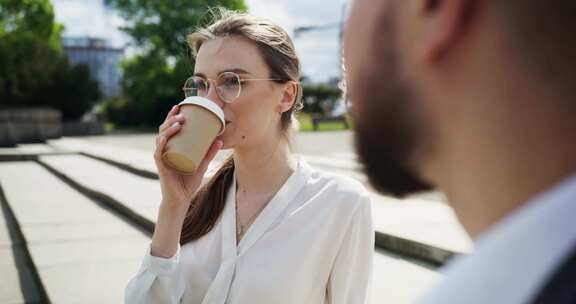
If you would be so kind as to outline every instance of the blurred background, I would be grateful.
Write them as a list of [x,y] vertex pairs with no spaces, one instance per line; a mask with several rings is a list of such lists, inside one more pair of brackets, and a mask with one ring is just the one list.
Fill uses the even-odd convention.
[[[349,176],[362,182],[372,192],[376,239],[373,291],[375,303],[410,303],[439,278],[438,268],[454,255],[469,253],[471,245],[441,193],[429,193],[403,200],[382,196],[371,189],[354,154],[352,126],[341,96],[340,43],[348,1],[343,0],[56,0],[0,0],[0,204],[0,271],[3,275],[0,291],[0,303],[121,303],[125,285],[137,271],[153,230],[160,194],[157,175],[152,156],[157,129],[171,107],[183,99],[181,86],[194,70],[194,61],[185,42],[186,34],[207,22],[206,13],[210,7],[220,6],[249,12],[275,21],[291,33],[302,61],[305,108],[299,116],[301,130],[296,136],[297,152],[316,168]],[[226,151],[217,157],[214,167],[225,157]]]
[[[0,95],[3,108],[48,108],[58,110],[63,122],[63,135],[92,135],[115,130],[151,131],[162,122],[168,109],[183,98],[181,86],[193,71],[194,61],[185,43],[185,36],[196,27],[206,23],[207,2],[235,9],[248,10],[254,14],[263,15],[279,23],[292,33],[303,62],[303,82],[306,93],[306,107],[301,117],[303,130],[313,130],[312,117],[342,116],[344,112],[338,87],[341,77],[339,61],[339,36],[345,4],[327,1],[310,4],[305,1],[143,1],[93,0],[12,1],[2,0],[2,60],[1,77],[3,86]],[[328,129],[347,128],[342,119],[333,124],[328,121],[322,127]],[[10,138],[3,138],[0,144],[9,145]],[[4,137],[20,137],[19,134],[4,134]],[[89,134],[78,134],[80,128]]]

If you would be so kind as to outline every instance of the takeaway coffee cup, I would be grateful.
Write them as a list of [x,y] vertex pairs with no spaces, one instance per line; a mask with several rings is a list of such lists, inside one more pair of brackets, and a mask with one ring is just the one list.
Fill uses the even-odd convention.
[[210,100],[199,96],[194,96],[187,98],[180,103],[180,112],[186,118],[181,130],[168,141],[163,157],[165,163],[170,167],[183,174],[194,174],[216,137],[224,132],[225,125],[224,114],[221,108],[216,104]]

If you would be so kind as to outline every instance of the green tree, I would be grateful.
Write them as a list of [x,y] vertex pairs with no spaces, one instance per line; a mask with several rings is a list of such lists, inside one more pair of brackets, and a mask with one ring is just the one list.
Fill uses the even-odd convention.
[[161,123],[166,113],[172,105],[180,101],[183,97],[181,89],[184,82],[193,72],[194,62],[185,41],[186,35],[207,22],[209,8],[219,6],[237,10],[247,10],[243,0],[174,0],[170,1],[158,0],[105,0],[106,4],[120,12],[121,16],[127,20],[129,25],[121,29],[133,38],[135,44],[140,50],[139,54],[123,63],[124,77],[123,83],[125,98],[116,98],[107,106],[116,113],[108,118],[118,117],[119,108],[123,108],[132,121],[124,119],[114,122],[121,125],[139,125],[155,126]]
[[75,120],[79,118],[97,102],[100,97],[100,92],[97,83],[91,79],[88,69],[84,66],[71,66],[61,50],[60,38],[62,26],[54,23],[54,15],[50,3],[46,0],[0,0],[0,108],[47,107],[62,110],[63,120]]
[[60,58],[59,53],[49,46],[48,42],[37,38],[33,33],[9,33],[0,37],[0,100],[2,100],[2,106],[21,107],[30,106],[34,104],[41,87],[45,87],[52,83],[52,76],[57,70]]
[[342,97],[342,93],[340,89],[326,84],[304,84],[303,88],[304,106],[303,111],[309,113],[324,115],[325,111],[324,106],[328,109],[334,108],[336,102]]
[[27,33],[32,35],[40,40],[47,41],[52,48],[59,51],[61,50],[60,38],[63,26],[54,22],[54,14],[52,6],[48,0],[0,0],[0,37],[12,33]]
[[62,111],[63,120],[68,121],[78,120],[99,101],[102,96],[98,83],[92,79],[87,65],[82,64],[70,65],[67,60],[61,60],[59,68],[54,75],[54,83],[45,89],[46,94],[44,99],[47,104]]

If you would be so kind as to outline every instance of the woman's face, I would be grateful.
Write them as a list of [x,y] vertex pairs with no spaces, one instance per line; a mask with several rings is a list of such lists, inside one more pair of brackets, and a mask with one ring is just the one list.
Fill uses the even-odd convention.
[[[226,125],[225,132],[217,138],[223,141],[223,149],[227,149],[252,146],[263,144],[279,133],[281,112],[289,110],[293,102],[293,96],[290,83],[286,84],[279,84],[272,81],[246,81],[241,84],[241,93],[239,97],[230,103],[224,102],[218,95],[214,86],[214,82],[211,83],[206,97],[219,105],[224,110]],[[195,75],[208,79],[215,79],[224,72],[235,72],[243,79],[271,79],[269,69],[256,45],[246,38],[235,36],[230,36],[204,42],[199,50],[196,58]]]

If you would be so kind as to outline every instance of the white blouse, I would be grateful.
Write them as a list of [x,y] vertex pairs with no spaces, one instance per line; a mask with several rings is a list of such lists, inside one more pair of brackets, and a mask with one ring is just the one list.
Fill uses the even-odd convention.
[[170,258],[152,257],[148,246],[141,268],[137,274],[128,284],[125,295],[125,303],[256,304],[276,304],[369,303],[371,295],[372,261],[374,246],[374,235],[369,194],[360,183],[352,179],[314,170],[303,160],[299,160],[298,167],[255,220],[236,247],[235,201],[236,185],[235,178],[227,195],[226,204],[222,215],[212,230],[202,238],[179,247],[176,254]]

